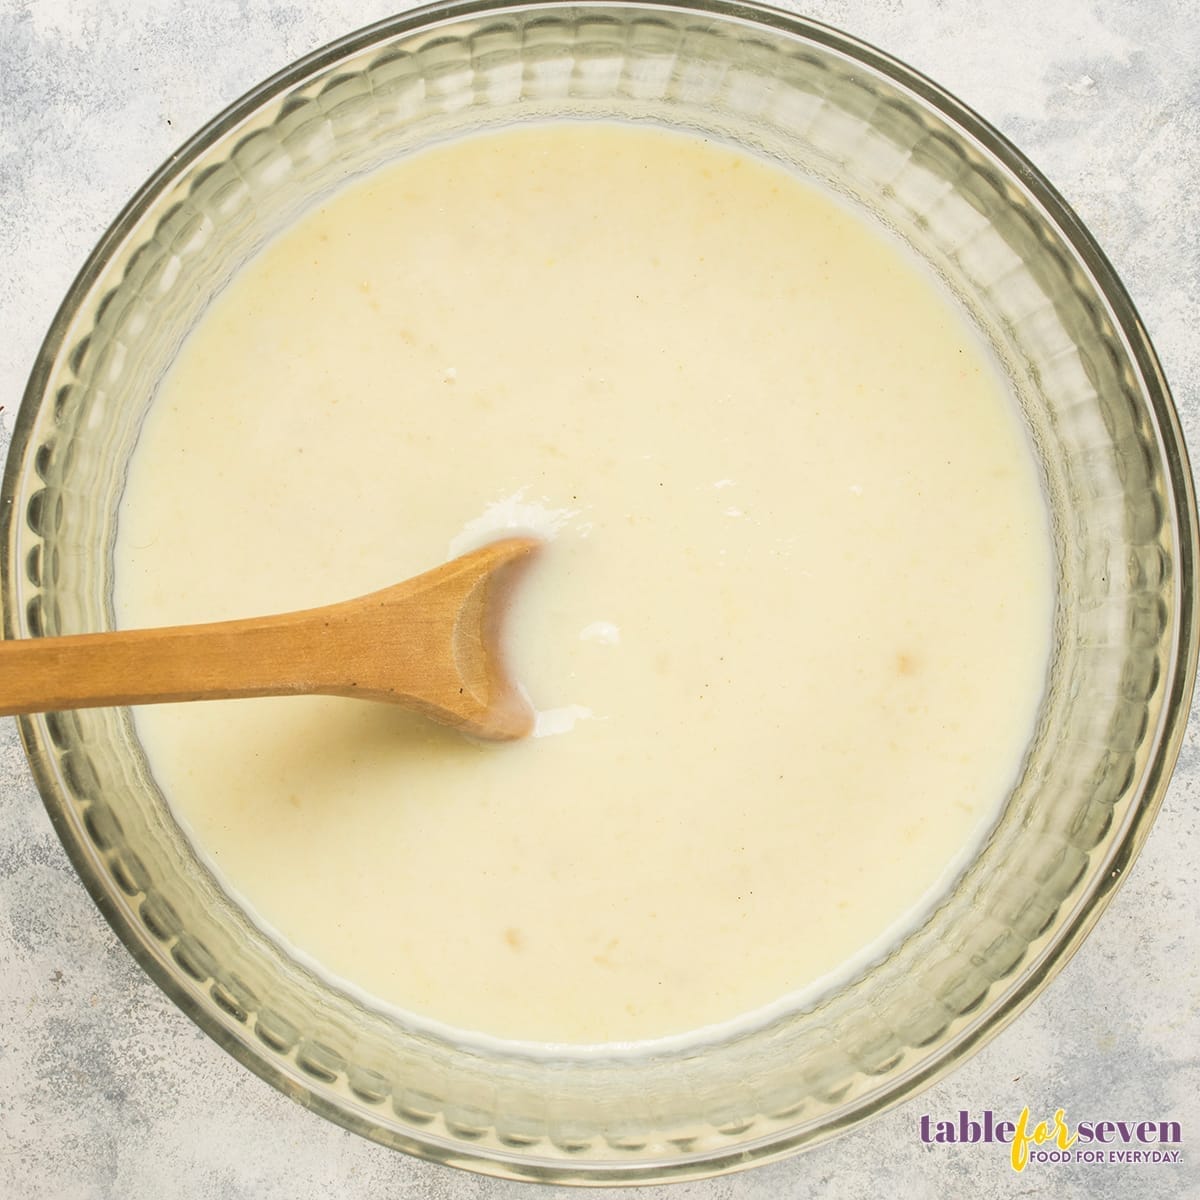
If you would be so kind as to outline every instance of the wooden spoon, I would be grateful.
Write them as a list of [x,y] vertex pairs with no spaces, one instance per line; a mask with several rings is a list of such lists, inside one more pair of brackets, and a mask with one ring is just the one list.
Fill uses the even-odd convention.
[[493,740],[519,739],[532,731],[534,715],[529,703],[506,676],[498,650],[498,634],[511,570],[540,543],[521,536],[498,541],[408,581],[342,603],[279,615],[207,624],[68,636],[0,641],[0,716],[101,706],[305,694],[353,697],[394,703],[471,734]]

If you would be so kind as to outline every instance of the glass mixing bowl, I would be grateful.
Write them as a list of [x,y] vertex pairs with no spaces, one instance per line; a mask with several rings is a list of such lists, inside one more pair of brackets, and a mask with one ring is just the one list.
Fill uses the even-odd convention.
[[390,1147],[500,1176],[570,1182],[660,1181],[715,1173],[774,1158],[852,1126],[936,1079],[1016,1015],[1079,944],[1144,840],[1176,757],[1196,672],[1196,509],[1180,428],[1146,332],[1102,253],[1048,183],[996,133],[936,86],[871,48],[824,27],[746,4],[470,2],[419,10],[357,33],[278,74],[201,131],[148,182],[98,245],[52,325],[22,404],[3,487],[5,636],[41,636],[111,627],[112,545],[126,466],[158,384],[190,326],[240,263],[323,194],[395,157],[467,131],[548,118],[631,120],[678,128],[741,145],[832,188],[927,259],[993,347],[1010,378],[1040,464],[1057,559],[1055,646],[1043,704],[1021,776],[984,848],[924,925],[864,974],[817,1004],[727,1040],[635,1053],[536,1055],[465,1045],[369,1007],[306,970],[248,920],[196,858],[151,778],[127,712],[106,710],[24,718],[20,728],[51,818],[87,887],[131,952],[174,1001],[239,1060],[311,1109]]

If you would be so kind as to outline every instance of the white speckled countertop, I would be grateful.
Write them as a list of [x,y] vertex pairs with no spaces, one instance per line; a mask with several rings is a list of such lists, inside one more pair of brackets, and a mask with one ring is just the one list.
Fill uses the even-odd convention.
[[[0,1197],[174,1197],[189,1200],[342,1197],[508,1198],[535,1194],[529,1186],[505,1184],[417,1161],[368,1143],[300,1109],[227,1057],[158,992],[115,939],[72,872],[45,816],[11,721],[0,721]],[[857,1132],[783,1163],[672,1190],[682,1200],[763,1200],[767,1197],[906,1197],[1029,1196],[1155,1198],[1200,1196],[1200,829],[1200,727],[1194,710],[1176,776],[1144,852],[1092,936],[1058,978],[1017,1022],[950,1078]],[[874,43],[929,74],[992,121],[1034,160],[1083,217],[1121,274],[1158,347],[1192,446],[1200,445],[1200,23],[1193,0],[814,0],[804,12]],[[180,141],[253,84],[303,53],[395,10],[386,0],[324,0],[320,6],[282,0],[0,0],[0,453],[6,450],[20,393],[54,309],[98,236],[144,178]],[[923,1146],[918,1121],[988,1108],[1012,1120],[1024,1106],[1046,1117],[1062,1106],[1071,1120],[1173,1120],[1183,1127],[1181,1163],[1034,1164],[1014,1175],[1002,1146]]]

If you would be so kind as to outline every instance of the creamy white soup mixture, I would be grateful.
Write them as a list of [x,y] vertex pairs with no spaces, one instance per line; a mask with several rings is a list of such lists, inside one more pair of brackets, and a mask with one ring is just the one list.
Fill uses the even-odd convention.
[[509,614],[510,660],[539,713],[538,737],[482,746],[390,707],[322,697],[145,708],[135,716],[156,779],[197,846],[255,917],[322,970],[384,1003],[465,1031],[542,1043],[638,1041],[759,1015],[876,958],[922,914],[977,847],[1018,773],[1043,688],[1052,622],[1051,547],[1033,458],[1000,371],[935,279],[867,220],[780,168],[694,137],[630,127],[562,123],[495,133],[425,151],[352,185],[306,217],[244,268],[191,334],[154,404],[129,473],[116,557],[117,615],[125,627],[220,619],[321,605],[391,584],[512,529],[534,529],[547,539]]

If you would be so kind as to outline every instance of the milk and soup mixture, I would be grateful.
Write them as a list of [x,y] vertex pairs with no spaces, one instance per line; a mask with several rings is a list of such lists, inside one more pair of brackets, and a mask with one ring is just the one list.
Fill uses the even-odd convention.
[[516,528],[546,539],[508,614],[509,660],[540,714],[535,738],[483,746],[389,706],[326,698],[239,701],[139,709],[135,719],[155,777],[199,850],[255,917],[322,970],[384,1004],[473,1033],[548,1044],[656,1039],[761,1014],[876,958],[917,919],[975,851],[1017,775],[1043,689],[1051,627],[1051,548],[1035,467],[1012,399],[981,341],[930,274],[866,219],[778,167],[696,137],[616,125],[559,123],[508,130],[428,149],[345,188],[248,263],[198,324],[157,396],[131,467],[116,547],[117,616],[125,627],[213,620],[317,606],[387,586]]

